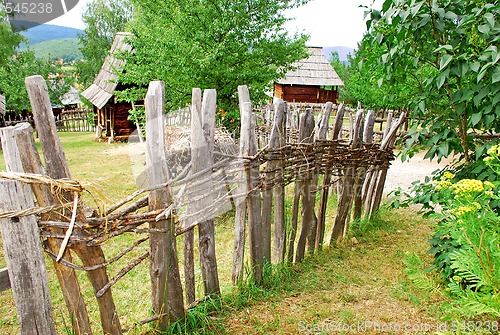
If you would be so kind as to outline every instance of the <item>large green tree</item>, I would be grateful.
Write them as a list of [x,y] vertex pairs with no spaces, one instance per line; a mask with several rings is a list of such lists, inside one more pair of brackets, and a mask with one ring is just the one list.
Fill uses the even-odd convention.
[[87,6],[82,16],[85,27],[83,34],[79,36],[80,50],[83,56],[83,60],[77,64],[77,70],[79,77],[79,82],[86,87],[90,85],[103,64],[104,59],[109,52],[111,46],[114,38],[117,32],[125,31],[127,25],[133,16],[133,6],[131,0],[92,0]]
[[418,120],[407,142],[408,146],[417,141],[424,143],[429,150],[427,157],[443,157],[453,152],[462,154],[466,162],[474,159],[473,152],[478,158],[484,152],[487,145],[470,135],[474,132],[483,133],[487,131],[499,132],[500,125],[500,76],[498,44],[500,36],[500,23],[499,19],[500,5],[498,1],[476,0],[386,0],[383,4],[382,10],[370,10],[370,17],[368,21],[370,44],[375,47],[380,46],[384,52],[378,59],[378,64],[384,67],[383,78],[388,82],[411,76],[416,84],[415,96],[408,103],[413,112],[412,116]]
[[134,0],[137,16],[132,26],[134,54],[128,58],[124,76],[121,79],[122,83],[136,87],[125,92],[124,98],[131,100],[143,97],[148,81],[161,79],[166,82],[167,99],[171,109],[183,106],[190,101],[191,91],[193,87],[218,89],[219,118],[228,126],[235,123],[238,118],[235,111],[237,86],[244,84],[250,86],[253,101],[262,100],[271,88],[270,84],[287,70],[291,63],[306,56],[305,42],[307,37],[303,35],[290,36],[284,27],[287,18],[283,15],[286,9],[305,3],[305,0],[167,0],[163,1],[149,0]]

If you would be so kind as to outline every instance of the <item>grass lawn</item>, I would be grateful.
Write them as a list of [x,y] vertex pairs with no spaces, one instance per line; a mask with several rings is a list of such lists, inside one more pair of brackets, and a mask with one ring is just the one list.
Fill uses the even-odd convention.
[[[301,264],[270,269],[274,272],[264,289],[244,284],[239,290],[230,283],[234,229],[234,212],[227,213],[216,220],[216,246],[221,286],[223,292],[222,307],[217,313],[206,316],[209,321],[200,333],[245,334],[291,334],[309,329],[315,325],[344,323],[349,325],[367,322],[383,324],[409,324],[438,323],[443,314],[441,304],[446,298],[439,290],[433,293],[419,289],[407,278],[403,261],[408,253],[416,253],[429,265],[431,260],[426,255],[433,222],[422,219],[411,210],[384,213],[383,218],[354,225],[349,238],[339,245],[325,248],[322,252],[308,258]],[[93,133],[59,133],[73,178],[85,184],[91,184],[105,192],[109,203],[115,202],[137,189],[134,177],[130,152],[127,144],[108,144],[95,142]],[[113,286],[113,294],[123,328],[130,328],[127,334],[145,334],[151,329],[149,325],[138,326],[133,324],[150,316],[150,298],[148,261],[144,261]],[[53,269],[51,261],[47,261],[52,301],[58,332],[62,334],[71,333],[69,327],[70,323]],[[11,291],[0,293],[0,334],[18,334],[15,308]],[[81,283],[95,335],[100,333],[99,316],[92,290],[84,273],[80,273]],[[133,234],[126,234],[104,243],[103,248],[108,258],[112,257],[139,238]],[[108,268],[110,277],[115,276],[121,269],[146,250],[148,246],[145,242],[135,251]],[[334,199],[332,196],[327,217],[329,234],[335,211]],[[202,293],[201,272],[197,269],[198,296]],[[6,168],[0,151],[0,171]],[[3,254],[0,250],[0,267],[5,266]],[[182,236],[178,240],[179,251],[182,249]],[[290,198],[287,202],[287,210],[290,210]],[[378,332],[365,332],[372,335]]]

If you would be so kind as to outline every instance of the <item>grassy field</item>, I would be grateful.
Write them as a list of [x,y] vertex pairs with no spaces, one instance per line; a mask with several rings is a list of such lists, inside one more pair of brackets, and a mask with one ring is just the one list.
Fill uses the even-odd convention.
[[[336,247],[326,247],[320,254],[307,258],[304,263],[267,269],[270,274],[263,289],[247,283],[238,288],[231,285],[230,276],[232,260],[234,213],[229,212],[216,220],[216,247],[223,298],[216,305],[215,312],[200,311],[204,306],[189,315],[195,319],[205,321],[197,333],[242,334],[294,334],[327,324],[336,325],[338,321],[346,325],[369,323],[410,325],[437,324],[443,315],[442,302],[447,300],[441,290],[431,293],[417,287],[408,279],[403,262],[409,253],[418,254],[428,266],[431,260],[426,256],[427,242],[432,230],[433,222],[424,220],[412,211],[384,212],[383,217],[373,221],[358,223],[353,226],[349,238]],[[91,133],[61,133],[60,135],[73,178],[85,184],[91,184],[105,192],[109,203],[115,202],[137,189],[133,172],[133,156],[127,144],[109,144],[95,142]],[[113,294],[123,328],[128,328],[128,334],[146,334],[151,330],[150,325],[135,326],[136,322],[150,316],[150,299],[148,262],[144,261],[113,286]],[[52,301],[58,332],[62,334],[71,334],[68,317],[51,262],[47,261]],[[18,334],[15,308],[11,291],[0,293],[0,334]],[[93,298],[93,293],[84,273],[80,273],[82,287],[95,334],[100,332],[98,310]],[[127,234],[106,242],[103,246],[108,259],[140,237],[133,234]],[[147,249],[147,242],[124,259],[108,268],[111,278],[132,260]],[[332,196],[327,217],[329,233],[333,221],[335,202]],[[196,271],[199,295],[202,293],[200,269]],[[5,166],[0,151],[0,170],[4,170]],[[0,267],[6,265],[0,250]],[[377,334],[376,330],[367,329],[366,334]],[[178,247],[182,250],[182,238],[178,238]],[[291,207],[288,199],[287,210]]]

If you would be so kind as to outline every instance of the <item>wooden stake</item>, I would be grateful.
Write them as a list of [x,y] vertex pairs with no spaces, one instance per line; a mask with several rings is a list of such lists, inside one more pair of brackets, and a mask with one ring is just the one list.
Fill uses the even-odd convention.
[[[43,78],[37,75],[25,78],[26,86],[32,109],[46,164],[47,174],[54,179],[71,178],[70,172],[67,164],[60,140],[58,136],[50,102],[47,86]],[[104,333],[114,334],[121,334],[120,322],[116,310],[111,291],[110,289],[101,297],[97,298],[99,307],[102,327]],[[82,243],[77,243],[72,247],[81,260],[84,266],[88,267],[105,262],[104,254],[100,246],[90,247]],[[93,271],[86,272],[95,292],[96,293],[109,282],[107,272],[105,268],[101,268]],[[77,217],[78,223],[87,221],[80,205]],[[67,192],[63,192],[62,196],[66,202],[72,201],[72,196]],[[88,235],[85,231],[81,230],[77,233],[83,236]]]
[[[157,326],[160,331],[165,331],[171,323],[184,318],[185,314],[182,291],[174,232],[174,223],[171,217],[150,223],[150,229],[154,229],[165,233],[155,232],[150,232],[150,271],[152,286],[153,310],[159,317]],[[146,117],[146,169],[149,186],[157,185],[166,182],[169,178],[166,160],[164,129],[164,83],[160,81],[152,81],[149,86],[145,101]],[[172,196],[169,188],[152,191],[149,196],[149,211],[166,208],[172,203]]]

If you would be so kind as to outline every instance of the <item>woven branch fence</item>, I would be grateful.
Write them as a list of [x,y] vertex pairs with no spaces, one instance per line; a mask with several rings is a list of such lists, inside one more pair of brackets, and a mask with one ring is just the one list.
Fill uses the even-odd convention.
[[[158,330],[165,330],[172,322],[184,318],[187,309],[195,305],[194,229],[198,229],[198,248],[205,297],[220,295],[214,219],[221,213],[235,209],[233,279],[235,283],[243,279],[245,253],[249,252],[252,275],[257,285],[263,281],[263,267],[266,262],[301,262],[307,254],[320,250],[325,241],[326,205],[332,189],[338,194],[338,206],[329,243],[335,243],[346,235],[351,218],[370,217],[379,207],[389,163],[394,157],[392,149],[400,127],[406,118],[403,112],[396,121],[389,115],[381,143],[374,143],[373,129],[375,117],[373,112],[353,111],[327,103],[316,117],[312,109],[290,111],[285,102],[279,101],[262,115],[262,110],[253,110],[247,86],[239,86],[241,137],[238,143],[220,140],[215,129],[216,91],[193,89],[190,117],[191,127],[188,147],[173,152],[165,146],[164,83],[151,81],[145,101],[146,115],[146,186],[106,209],[96,208],[97,215],[86,216],[81,198],[83,191],[92,193],[92,189],[72,180],[53,119],[46,84],[40,75],[26,78],[26,83],[46,165],[42,164],[34,143],[32,127],[27,123],[0,129],[7,171],[0,173],[0,227],[22,334],[32,333],[55,334],[42,249],[52,258],[76,334],[92,334],[86,307],[75,271],[85,271],[90,279],[99,306],[102,329],[96,333],[119,334],[123,331],[112,295],[112,286],[140,263],[149,258],[153,317],[138,323],[153,322]],[[103,242],[125,233],[137,235],[135,242],[109,259],[105,259],[102,247]],[[107,267],[148,241],[149,249],[126,266],[113,278],[108,277]],[[176,241],[179,234],[184,236],[184,281],[181,280]],[[350,115],[353,120],[348,129],[343,131],[344,115]],[[285,210],[285,197],[293,197],[291,214]],[[291,225],[285,224],[285,217],[290,217]],[[33,252],[25,253],[27,244]],[[245,244],[247,234],[249,245]]]

